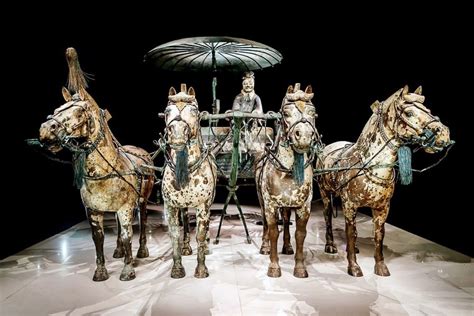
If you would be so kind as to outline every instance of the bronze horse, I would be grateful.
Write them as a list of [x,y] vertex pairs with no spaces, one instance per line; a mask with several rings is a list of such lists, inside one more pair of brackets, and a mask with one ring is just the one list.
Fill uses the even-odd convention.
[[62,92],[66,103],[55,110],[53,115],[49,116],[47,121],[40,126],[40,141],[49,150],[54,153],[65,147],[73,152],[73,162],[76,186],[80,189],[81,198],[86,209],[96,249],[96,269],[93,277],[93,281],[103,281],[109,278],[106,268],[103,249],[104,235],[103,218],[104,212],[115,212],[118,220],[119,235],[117,239],[117,247],[114,252],[114,258],[124,257],[125,265],[120,276],[121,281],[131,280],[135,278],[131,245],[133,217],[134,210],[139,209],[140,213],[140,247],[136,256],[142,258],[150,256],[146,245],[146,205],[153,187],[154,175],[141,170],[140,166],[144,164],[153,165],[151,157],[145,150],[132,146],[121,146],[114,137],[107,124],[107,112],[100,109],[96,102],[85,90],[86,86],[84,75],[80,68],[77,53],[74,48],[67,48],[66,55],[69,67],[69,89],[63,88]]
[[188,232],[185,227],[184,246],[180,246],[179,216],[180,210],[184,211],[189,207],[196,207],[197,228],[196,239],[198,245],[197,258],[198,263],[194,274],[195,278],[206,278],[209,274],[205,262],[205,257],[207,250],[206,236],[209,228],[210,210],[215,194],[217,171],[215,159],[203,143],[201,133],[199,108],[195,96],[195,90],[191,87],[186,91],[186,84],[181,84],[181,92],[177,93],[173,87],[169,90],[168,103],[164,114],[166,125],[166,142],[168,149],[166,155],[166,165],[164,171],[162,183],[162,193],[169,226],[169,230],[173,248],[173,265],[171,273],[171,278],[181,278],[185,276],[185,271],[181,261],[182,253],[186,255],[191,254]]
[[287,254],[293,254],[293,249],[291,248],[288,222],[291,210],[294,209],[296,214],[296,248],[294,276],[303,278],[308,276],[304,261],[303,246],[306,235],[306,227],[310,214],[311,207],[313,174],[312,165],[316,146],[319,141],[319,135],[315,127],[316,110],[311,101],[314,95],[310,85],[303,91],[299,89],[300,85],[296,84],[294,88],[290,85],[282,102],[280,113],[282,114],[281,124],[275,141],[274,148],[268,149],[262,159],[256,165],[256,178],[257,190],[264,220],[264,231],[260,253],[265,254],[270,253],[271,262],[268,269],[267,275],[271,277],[281,277],[281,271],[278,261],[277,244],[279,233],[277,224],[278,216],[278,210],[282,211],[285,222],[284,243],[282,253]]
[[432,115],[429,109],[423,103],[425,99],[420,87],[410,94],[406,85],[383,102],[376,102],[371,106],[373,113],[363,130],[356,143],[338,142],[327,145],[317,161],[317,168],[321,170],[337,170],[317,176],[324,207],[324,215],[326,223],[326,238],[325,253],[337,253],[337,248],[333,242],[331,196],[340,196],[345,219],[347,246],[348,273],[353,276],[363,276],[362,270],[356,261],[356,242],[357,234],[355,218],[359,207],[368,207],[372,209],[375,236],[375,264],[374,273],[381,276],[389,276],[390,272],[384,262],[383,251],[384,225],[388,215],[390,202],[395,186],[395,172],[394,167],[398,157],[399,148],[406,144],[417,144],[422,146],[426,152],[431,153],[441,150],[451,144],[448,127],[442,124],[438,117]]

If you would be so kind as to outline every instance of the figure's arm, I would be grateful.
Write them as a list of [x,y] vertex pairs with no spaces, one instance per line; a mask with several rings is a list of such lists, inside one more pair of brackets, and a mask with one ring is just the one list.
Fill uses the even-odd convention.
[[238,111],[240,110],[241,96],[239,95],[237,95],[234,100],[232,108],[232,111]]
[[254,112],[258,113],[263,114],[263,109],[261,100],[259,96],[258,95],[254,95],[256,96],[255,103],[256,103],[255,106]]

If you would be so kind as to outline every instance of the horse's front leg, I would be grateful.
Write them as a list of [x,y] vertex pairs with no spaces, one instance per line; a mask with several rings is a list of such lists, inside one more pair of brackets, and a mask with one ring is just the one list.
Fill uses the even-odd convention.
[[283,241],[282,254],[290,255],[295,253],[294,252],[294,251],[291,244],[291,238],[289,229],[291,216],[291,208],[283,208],[282,212],[283,224],[284,228],[283,233]]
[[333,211],[331,202],[326,191],[320,189],[321,196],[323,203],[324,210],[323,210],[326,227],[326,231],[325,238],[326,238],[325,251],[327,253],[333,254],[337,253],[337,248],[334,242],[332,224]]
[[389,202],[385,207],[377,209],[372,209],[373,217],[374,229],[374,233],[375,251],[374,256],[375,260],[374,273],[381,276],[391,276],[388,268],[384,262],[383,249],[383,241],[385,233],[385,229],[384,225],[388,215],[389,209]]
[[185,275],[185,270],[182,264],[181,249],[179,239],[180,235],[179,222],[179,208],[175,207],[170,207],[165,199],[164,204],[164,208],[167,215],[169,229],[169,233],[172,244],[173,254],[173,265],[171,273],[171,278],[183,278]]
[[304,259],[304,254],[303,250],[305,237],[306,237],[307,231],[306,229],[310,214],[311,196],[308,202],[301,208],[296,210],[296,230],[295,234],[296,244],[295,265],[294,272],[294,276],[300,278],[304,278],[309,277],[305,266]]
[[124,252],[122,240],[121,235],[121,226],[117,214],[115,214],[117,228],[117,232],[116,249],[115,249],[113,254],[113,258],[120,258],[124,257]]
[[265,213],[265,209],[263,199],[261,195],[260,188],[261,187],[257,185],[257,192],[260,208],[261,206],[261,212],[263,229],[262,240],[262,244],[259,253],[264,255],[268,255],[270,252],[269,236],[268,231],[268,226]]
[[183,226],[183,245],[181,251],[181,252],[183,256],[187,256],[192,254],[192,249],[190,245],[190,230],[189,225],[188,208],[181,208],[181,219]]
[[103,248],[104,239],[103,220],[103,213],[91,210],[92,209],[87,208],[87,213],[89,222],[91,226],[93,240],[95,245],[96,253],[96,269],[93,277],[93,281],[106,281],[109,277],[107,270],[105,266],[105,262]]
[[277,244],[279,235],[278,224],[277,225],[278,210],[276,207],[270,206],[265,206],[265,216],[267,219],[270,243],[270,263],[267,274],[270,277],[281,277],[281,269],[279,265],[279,261],[277,249]]
[[357,210],[354,206],[349,206],[343,203],[343,208],[345,219],[345,225],[347,245],[346,249],[347,253],[348,267],[348,274],[358,277],[364,276],[363,275],[362,271],[356,260],[356,246],[355,246],[357,238],[356,219]]
[[120,209],[117,213],[121,227],[121,235],[123,247],[125,253],[124,262],[124,267],[122,271],[120,276],[120,280],[125,281],[129,281],[135,279],[135,271],[133,267],[133,260],[131,240],[133,235],[133,230],[132,226],[133,222],[133,206],[128,206],[128,207]]
[[209,276],[208,270],[205,264],[205,258],[207,250],[207,244],[206,240],[207,232],[209,228],[210,207],[203,204],[196,208],[197,211],[196,214],[197,227],[196,232],[196,239],[198,246],[197,261],[198,261],[194,276],[197,278],[205,278]]
[[136,256],[139,258],[145,258],[149,257],[149,251],[147,247],[147,238],[146,234],[147,222],[147,202],[145,197],[145,201],[140,202],[139,211],[139,223],[140,227],[139,244],[139,248]]

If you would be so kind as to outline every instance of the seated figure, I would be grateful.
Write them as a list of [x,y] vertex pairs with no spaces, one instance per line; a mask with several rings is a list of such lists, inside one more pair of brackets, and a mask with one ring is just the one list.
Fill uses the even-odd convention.
[[263,114],[262,103],[260,97],[255,93],[254,88],[255,82],[254,73],[250,71],[245,73],[243,78],[241,94],[240,92],[234,99],[232,110],[250,113],[258,113]]

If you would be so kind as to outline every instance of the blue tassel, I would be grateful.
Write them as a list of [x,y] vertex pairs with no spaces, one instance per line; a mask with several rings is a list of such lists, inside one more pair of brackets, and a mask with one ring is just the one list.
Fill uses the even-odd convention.
[[82,186],[85,173],[85,163],[86,153],[84,152],[74,153],[73,160],[74,181],[74,186],[79,190]]
[[181,188],[185,187],[188,184],[189,180],[188,158],[188,150],[186,146],[182,151],[176,151],[176,179],[178,187]]
[[299,154],[301,153],[294,152],[294,161],[292,173],[293,173],[293,177],[295,181],[298,185],[302,185],[304,182],[304,154]]
[[412,164],[412,160],[411,158],[412,154],[411,149],[407,146],[401,146],[398,150],[398,163],[400,175],[400,181],[402,185],[408,185],[412,183],[413,177],[411,165]]

